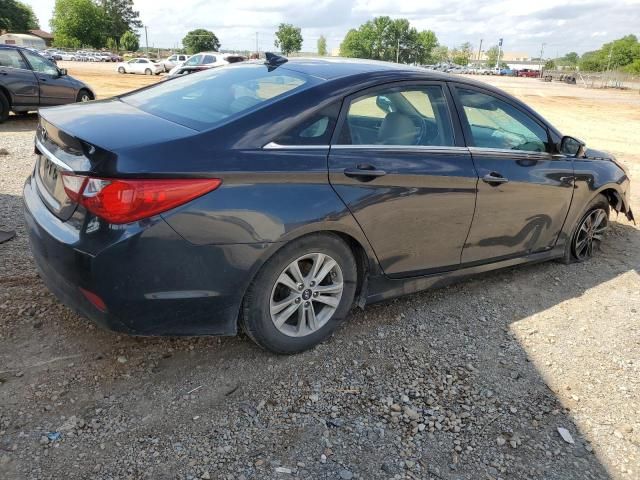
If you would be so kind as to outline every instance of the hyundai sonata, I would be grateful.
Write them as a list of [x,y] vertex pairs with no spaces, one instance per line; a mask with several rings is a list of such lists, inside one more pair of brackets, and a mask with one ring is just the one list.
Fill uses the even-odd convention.
[[611,208],[631,218],[628,174],[611,155],[586,148],[581,141],[565,136],[525,104],[495,88],[468,79],[400,65],[365,61],[290,59],[269,55],[267,63],[252,62],[217,68],[176,79],[107,100],[42,110],[36,136],[36,165],[24,188],[25,215],[33,253],[43,279],[60,300],[110,329],[140,335],[233,335],[241,328],[262,347],[281,353],[301,352],[328,337],[355,303],[360,306],[443,284],[468,275],[524,263],[548,260],[585,261],[595,253],[607,228]]

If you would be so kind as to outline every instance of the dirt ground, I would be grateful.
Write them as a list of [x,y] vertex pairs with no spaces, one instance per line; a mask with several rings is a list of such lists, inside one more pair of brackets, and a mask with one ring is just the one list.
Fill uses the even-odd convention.
[[[17,229],[17,238],[0,246],[0,479],[75,479],[352,479],[639,479],[640,470],[640,231],[623,217],[613,217],[612,228],[598,257],[589,262],[567,266],[554,262],[494,272],[444,289],[420,293],[353,313],[329,342],[296,357],[279,357],[261,351],[245,338],[133,338],[101,330],[57,302],[38,279],[30,256],[22,220],[21,185],[33,166],[33,134],[34,117],[13,117],[0,128],[0,205],[0,227]],[[528,102],[565,133],[575,135],[594,147],[610,151],[629,166],[632,179],[640,179],[640,94],[631,92],[591,90],[529,79],[480,77]],[[155,81],[159,78],[116,74],[114,64],[68,64],[69,73],[90,83],[101,98]],[[640,213],[640,186],[632,189],[632,208]],[[573,444],[562,439],[557,428],[567,429]]]

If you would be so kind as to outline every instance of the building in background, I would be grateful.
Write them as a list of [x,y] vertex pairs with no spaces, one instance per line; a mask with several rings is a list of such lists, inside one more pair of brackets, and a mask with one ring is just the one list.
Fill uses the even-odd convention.
[[8,33],[0,35],[0,44],[12,45],[24,47],[33,48],[40,50],[45,49],[47,46],[45,40],[37,36],[28,34]]
[[38,29],[34,29],[36,30],[29,30],[29,33],[34,36],[38,37],[44,40],[48,48],[52,45],[54,37],[51,33]]

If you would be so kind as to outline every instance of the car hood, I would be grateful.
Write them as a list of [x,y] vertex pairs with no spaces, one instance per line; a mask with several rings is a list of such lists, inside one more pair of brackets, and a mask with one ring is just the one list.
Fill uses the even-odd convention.
[[72,136],[84,141],[112,152],[150,144],[162,143],[193,135],[199,133],[194,130],[148,113],[126,103],[117,98],[105,100],[73,104],[50,108],[41,109],[40,114],[43,119]]

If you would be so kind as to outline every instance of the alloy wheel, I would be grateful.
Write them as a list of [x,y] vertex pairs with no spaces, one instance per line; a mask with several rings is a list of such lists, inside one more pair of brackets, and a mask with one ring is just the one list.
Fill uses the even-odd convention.
[[344,290],[343,275],[340,266],[331,256],[321,253],[311,253],[300,257],[289,264],[281,273],[277,279],[272,291],[270,299],[270,313],[272,322],[279,332],[292,337],[299,337],[309,335],[319,330],[331,319],[339,305]]
[[599,246],[603,239],[604,234],[608,228],[608,216],[606,210],[602,208],[597,208],[587,214],[580,225],[573,240],[572,250],[576,258],[580,261],[586,260],[592,257],[595,251]]
[[80,101],[83,102],[87,102],[92,100],[89,94],[85,93],[83,93],[80,98]]

